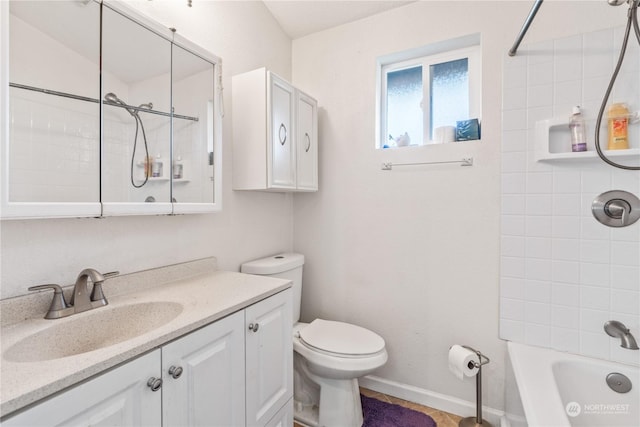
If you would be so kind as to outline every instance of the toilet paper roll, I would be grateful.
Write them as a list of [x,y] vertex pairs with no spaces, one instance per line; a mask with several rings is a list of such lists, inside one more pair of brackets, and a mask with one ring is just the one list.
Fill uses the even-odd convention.
[[456,128],[453,126],[443,126],[435,128],[434,133],[434,142],[441,143],[449,143],[455,141],[455,134]]
[[466,376],[475,376],[480,368],[475,367],[475,362],[478,362],[478,357],[476,353],[468,349],[456,344],[451,347],[449,351],[448,361],[450,370],[458,379],[462,380]]

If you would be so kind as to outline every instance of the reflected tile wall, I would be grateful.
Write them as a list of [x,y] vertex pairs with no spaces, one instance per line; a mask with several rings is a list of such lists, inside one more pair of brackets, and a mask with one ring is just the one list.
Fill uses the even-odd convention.
[[[590,209],[593,199],[602,192],[616,189],[629,191],[640,196],[640,172],[615,169],[596,159],[556,163],[534,161],[534,128],[536,121],[551,118],[568,118],[574,105],[581,105],[587,122],[590,150],[594,150],[593,139],[595,118],[618,55],[623,29],[616,28],[523,46],[513,58],[505,56],[503,64],[502,206],[501,287],[500,334],[504,339],[628,363],[640,364],[640,353],[619,348],[620,343],[604,334],[603,325],[606,320],[618,319],[640,337],[640,223],[618,229],[605,227],[593,218]],[[634,43],[629,45],[626,59],[609,102],[627,102],[633,112],[640,110],[640,48]],[[630,126],[630,141],[633,148],[640,148],[640,123]]]

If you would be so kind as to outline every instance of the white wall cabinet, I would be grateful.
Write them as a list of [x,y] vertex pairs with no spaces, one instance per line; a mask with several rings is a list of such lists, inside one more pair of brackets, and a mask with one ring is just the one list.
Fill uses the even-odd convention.
[[283,79],[263,68],[232,77],[233,101],[234,159],[233,180],[233,189],[240,190],[301,191],[318,191],[317,101],[294,87]]
[[1,156],[0,219],[9,219],[200,213],[221,211],[221,183],[222,109],[220,93],[221,59],[119,1],[88,1],[80,9],[76,0],[62,0],[54,2],[0,2],[0,148]]
[[[215,322],[43,402],[2,422],[2,426],[48,426],[52,425],[105,426],[161,425],[166,426],[277,426],[292,425],[293,402],[292,291],[288,289]],[[161,385],[154,393],[151,379],[161,380]]]

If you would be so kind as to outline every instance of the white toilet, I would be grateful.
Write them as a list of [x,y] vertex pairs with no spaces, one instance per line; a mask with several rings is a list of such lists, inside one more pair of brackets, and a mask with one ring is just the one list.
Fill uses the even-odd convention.
[[242,264],[240,272],[292,280],[293,286],[293,320],[294,376],[294,417],[298,422],[313,427],[361,427],[363,418],[357,378],[368,374],[385,364],[388,357],[383,338],[373,332],[361,327],[346,323],[317,319],[309,323],[299,323],[304,255],[291,253],[285,253]]

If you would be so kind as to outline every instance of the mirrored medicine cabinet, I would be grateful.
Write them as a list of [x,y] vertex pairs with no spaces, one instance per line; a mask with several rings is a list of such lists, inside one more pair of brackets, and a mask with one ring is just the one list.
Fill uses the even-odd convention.
[[87,0],[21,1],[0,2],[0,43],[2,58],[0,100],[3,112],[0,122],[2,137],[2,218],[85,217],[213,212],[221,209],[221,137],[220,92],[221,60],[173,31],[152,21],[120,2]]

